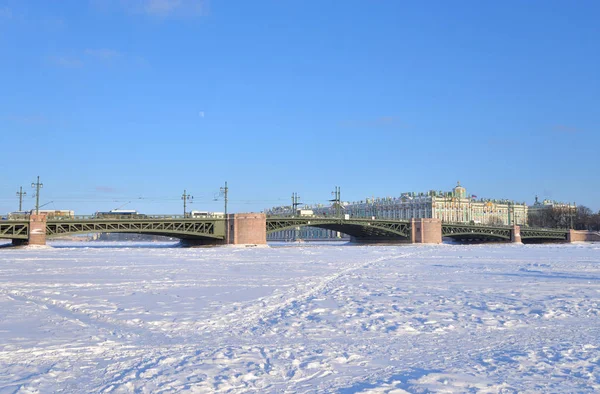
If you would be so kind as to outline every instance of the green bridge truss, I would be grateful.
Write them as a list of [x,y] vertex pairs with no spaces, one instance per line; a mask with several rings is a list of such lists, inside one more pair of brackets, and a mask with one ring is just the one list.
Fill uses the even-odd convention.
[[463,224],[448,224],[442,223],[442,236],[464,241],[470,240],[491,241],[509,241],[511,238],[512,227],[496,226],[487,226]]
[[565,229],[556,229],[534,228],[522,227],[520,231],[521,239],[524,240],[533,240],[542,241],[547,240],[566,241],[568,240],[569,230]]
[[22,220],[24,221],[0,221],[0,239],[22,239],[26,240],[29,236],[29,221]]
[[266,221],[267,229],[267,234],[283,230],[306,226],[321,228],[339,232],[349,235],[358,239],[362,238],[367,239],[390,239],[399,238],[410,239],[410,221],[393,220],[353,218],[349,219],[318,217],[303,218],[277,217],[267,217]]
[[[159,217],[161,218],[129,219],[94,219],[90,218],[80,219],[49,220],[46,225],[46,236],[51,238],[75,234],[92,233],[132,233],[169,236],[184,239],[225,240],[225,218],[206,218],[200,219]],[[319,217],[267,217],[266,222],[267,234],[283,230],[307,226],[316,227],[344,233],[359,240],[364,239],[395,240],[393,239],[411,240],[411,222],[404,220],[350,218],[350,219]],[[487,241],[507,241],[511,239],[512,226],[489,226],[462,224],[452,224],[442,223],[442,236],[464,241],[472,240]],[[527,241],[567,241],[569,230],[521,227],[520,231],[521,239]],[[8,220],[0,222],[0,238],[26,240],[29,236],[29,220]]]
[[[442,236],[464,241],[467,240],[492,241],[506,241],[511,240],[511,234],[513,230],[511,226],[488,226],[464,224],[444,224],[442,226]],[[569,230],[563,229],[553,229],[539,228],[521,227],[520,232],[521,240],[526,241],[567,241]]]
[[[267,217],[267,234],[283,230],[305,226],[309,226],[333,230],[349,235],[358,239],[362,238],[369,239],[401,238],[410,239],[411,235],[411,222],[405,220],[365,219],[353,218],[349,219],[331,218],[311,218]],[[442,223],[442,237],[447,237],[463,241],[511,241],[512,226],[491,226],[468,224],[454,224]],[[521,227],[520,232],[522,240],[531,241],[568,241],[568,230]]]
[[[117,219],[89,219],[49,220],[46,224],[46,237],[51,238],[75,234],[92,233],[131,233],[168,236],[184,239],[210,239],[223,240],[225,236],[225,220],[221,218],[193,219],[162,219],[135,219],[131,220]],[[0,238],[19,239],[28,239],[29,233],[29,221],[5,221],[0,223]]]
[[182,239],[217,239],[221,240],[225,238],[225,219],[153,219],[119,220],[89,219],[88,220],[72,221],[48,221],[46,228],[47,237],[57,237],[70,234],[93,233],[131,233],[155,235],[170,236]]

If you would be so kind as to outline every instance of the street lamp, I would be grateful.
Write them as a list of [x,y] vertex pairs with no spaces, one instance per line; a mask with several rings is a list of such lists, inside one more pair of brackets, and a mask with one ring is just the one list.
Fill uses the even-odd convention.
[[220,188],[220,194],[224,196],[224,211],[225,217],[227,217],[227,213],[228,195],[228,189],[227,182],[225,182],[225,186]]
[[294,216],[296,215],[297,207],[298,209],[299,205],[303,205],[303,203],[299,202],[299,198],[300,198],[297,193],[293,193],[292,196],[292,210],[291,215]]
[[31,186],[32,188],[36,188],[36,215],[40,214],[39,213],[39,198],[40,188],[44,187],[42,183],[40,183],[40,178],[41,177],[37,176],[37,182],[33,183],[32,181]]
[[23,195],[24,197],[27,193],[22,191],[22,186],[21,186],[19,191],[17,192],[16,193],[17,196],[19,196],[19,212],[22,212],[22,203]]
[[341,211],[341,205],[340,207],[341,199],[341,190],[339,186],[335,186],[335,191],[331,192],[335,199],[329,200],[335,204],[334,208],[335,216],[339,218]]
[[184,190],[183,194],[181,197],[181,198],[183,201],[183,209],[184,219],[186,215],[186,202],[189,200],[193,200],[193,196],[186,194],[186,190]]

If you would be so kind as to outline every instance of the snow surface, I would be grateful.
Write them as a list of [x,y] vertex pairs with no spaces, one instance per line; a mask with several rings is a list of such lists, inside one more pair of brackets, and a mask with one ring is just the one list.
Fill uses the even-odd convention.
[[456,245],[379,247],[334,245],[262,248],[178,248],[170,244],[149,244],[55,243],[53,248],[0,249],[0,393],[101,392],[123,393],[222,392],[298,393],[559,392],[600,392],[600,244],[541,245]]

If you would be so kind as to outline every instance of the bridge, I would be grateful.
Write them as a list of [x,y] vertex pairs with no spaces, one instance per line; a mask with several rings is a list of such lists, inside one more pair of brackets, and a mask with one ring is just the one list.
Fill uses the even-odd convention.
[[468,242],[553,242],[560,241],[567,242],[571,240],[570,235],[573,230],[561,229],[534,228],[515,226],[469,224],[461,223],[444,223],[435,219],[415,219],[407,220],[351,218],[347,219],[337,218],[309,218],[270,217],[266,218],[267,226],[267,233],[304,226],[308,226],[332,230],[350,235],[353,242],[376,243],[399,243],[403,242],[420,243],[440,243],[443,238],[450,238],[457,241]]
[[132,233],[167,236],[178,238],[190,245],[221,245],[228,244],[259,245],[266,244],[266,237],[269,233],[306,226],[316,227],[336,231],[350,235],[353,242],[362,243],[441,243],[443,237],[465,242],[545,242],[600,241],[598,234],[565,229],[551,229],[509,226],[480,225],[460,223],[443,223],[436,219],[417,219],[405,220],[328,217],[288,217],[266,216],[262,214],[249,213],[247,214],[231,214],[226,217],[213,217],[195,218],[173,215],[153,215],[135,218],[122,217],[114,219],[86,217],[60,218],[48,218],[44,215],[29,215],[25,218],[0,221],[0,239],[11,239],[13,244],[45,244],[47,239],[76,234],[95,233]]
[[[46,239],[58,238],[64,236],[91,233],[130,233],[156,235],[178,238],[192,245],[252,244],[266,244],[266,228],[264,222],[264,214],[232,214],[225,217],[214,217],[192,218],[175,215],[145,215],[141,217],[98,218],[88,217],[48,218],[44,215],[30,215],[26,218],[0,221],[0,239],[12,239],[13,245],[28,244],[42,245],[46,243]],[[262,219],[262,226],[257,226],[257,217],[260,224]]]

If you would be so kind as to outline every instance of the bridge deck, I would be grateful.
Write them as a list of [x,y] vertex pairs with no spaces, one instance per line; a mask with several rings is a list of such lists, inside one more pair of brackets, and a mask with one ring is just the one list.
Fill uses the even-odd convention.
[[[83,218],[48,220],[46,224],[46,236],[51,238],[74,234],[89,233],[108,233],[112,232],[125,233],[133,233],[157,235],[171,236],[184,239],[206,238],[222,240],[225,238],[225,218],[205,218],[201,219],[189,218],[174,219],[163,217],[165,218],[133,219],[101,219]],[[20,220],[8,220],[0,222],[0,238],[11,239],[27,239],[29,235],[29,222]]]
[[[223,240],[226,236],[225,217],[189,218],[173,215],[154,215],[134,218],[101,218],[83,217],[51,219],[46,222],[46,236],[51,238],[73,234],[107,232],[135,233],[170,236],[185,239],[210,239]],[[406,220],[328,217],[281,217],[271,216],[266,218],[266,229],[268,233],[305,226],[317,227],[340,232],[356,238],[369,239],[411,239],[411,221]],[[493,226],[458,223],[442,223],[442,236],[460,239],[511,240],[512,226]],[[525,227],[521,227],[520,234],[523,240],[550,240],[567,241],[569,236],[569,230]],[[29,220],[0,220],[0,238],[26,240],[29,236]]]

